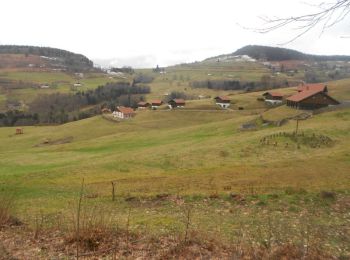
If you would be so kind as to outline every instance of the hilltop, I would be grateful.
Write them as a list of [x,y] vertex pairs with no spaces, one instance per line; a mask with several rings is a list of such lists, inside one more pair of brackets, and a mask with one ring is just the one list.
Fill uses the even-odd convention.
[[350,56],[342,55],[320,55],[306,54],[295,50],[284,48],[265,46],[253,45],[249,45],[239,49],[232,54],[235,55],[246,55],[252,58],[260,60],[274,61],[291,60],[301,60],[322,61],[350,61]]
[[83,55],[75,53],[60,49],[47,47],[28,46],[8,45],[0,45],[0,68],[18,68],[22,67],[37,68],[46,68],[46,67],[59,69],[66,70],[84,71],[93,69],[93,62]]

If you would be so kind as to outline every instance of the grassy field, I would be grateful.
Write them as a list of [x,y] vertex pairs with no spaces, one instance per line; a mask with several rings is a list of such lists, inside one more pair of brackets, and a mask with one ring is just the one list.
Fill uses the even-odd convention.
[[[219,91],[189,88],[189,81],[210,77],[229,79],[232,71],[243,77],[259,78],[267,71],[259,65],[246,75],[242,74],[246,67],[232,68],[226,65],[216,71],[211,63],[206,67],[186,66],[170,68],[168,74],[159,74],[150,85],[152,92],[146,98],[163,98],[165,94],[175,90],[194,95],[204,95],[204,99],[187,101],[185,109],[171,110],[166,109],[139,111],[134,119],[120,122],[110,121],[100,116],[56,126],[24,126],[24,135],[15,135],[15,127],[0,128],[0,194],[13,194],[16,202],[15,214],[34,230],[40,215],[44,215],[46,223],[52,226],[58,216],[73,216],[83,179],[85,184],[84,189],[83,206],[98,211],[98,215],[111,214],[117,224],[124,227],[126,222],[132,231],[156,235],[183,234],[186,229],[186,214],[191,208],[191,229],[205,232],[205,236],[214,237],[231,242],[257,243],[266,246],[273,241],[304,245],[306,232],[314,243],[337,257],[350,255],[349,241],[350,233],[348,228],[350,207],[350,108],[315,115],[299,123],[299,135],[293,135],[297,123],[292,119],[280,127],[263,124],[261,117],[266,120],[275,121],[295,116],[303,112],[283,106],[272,108],[257,100],[264,92],[243,93],[236,91]],[[11,72],[0,77],[42,83],[57,84],[55,88],[42,90],[30,88],[12,90],[11,96],[29,100],[39,93],[70,92],[70,85],[77,80],[68,74],[54,73],[39,75],[21,72]],[[329,83],[329,94],[342,101],[350,97],[348,79]],[[93,88],[114,79],[102,74],[88,74],[81,81],[84,89]],[[229,95],[233,104],[229,110],[221,110],[214,104],[213,97],[219,95]],[[258,122],[257,131],[241,131],[241,125],[248,122]],[[111,181],[116,182],[116,200],[111,201]],[[285,88],[276,90],[286,95],[295,93],[295,88]],[[6,94],[1,94],[0,105],[6,101]],[[141,70],[145,74],[155,75],[149,70]]]
[[[246,115],[242,112],[234,111],[214,111],[210,112],[182,111],[140,111],[134,120],[118,123],[110,122],[98,117],[58,126],[36,127],[24,127],[24,135],[14,135],[14,128],[0,128],[1,155],[0,166],[0,182],[7,187],[18,191],[21,208],[28,211],[43,207],[48,211],[56,211],[68,197],[73,198],[83,177],[91,190],[98,193],[103,200],[110,196],[109,186],[111,180],[118,180],[118,196],[152,196],[163,193],[177,194],[193,196],[200,195],[207,196],[214,192],[225,193],[224,187],[229,186],[231,191],[240,192],[252,186],[263,193],[271,191],[283,190],[288,187],[299,187],[312,191],[326,189],[349,189],[349,178],[347,173],[350,166],[349,153],[349,110],[319,115],[302,122],[300,128],[307,133],[327,135],[336,141],[333,147],[311,148],[306,145],[299,149],[292,143],[286,148],[284,144],[288,140],[281,140],[279,147],[259,145],[260,138],[283,131],[290,132],[296,127],[293,121],[280,128],[268,127],[252,132],[242,132],[238,130],[240,124],[255,119],[256,115]],[[51,140],[48,145],[43,142],[47,139]]]
[[[16,215],[34,228],[40,215],[45,215],[45,224],[53,226],[58,215],[69,218],[74,210],[83,178],[85,183],[84,209],[103,218],[105,214],[113,214],[113,219],[122,227],[128,219],[132,232],[166,236],[185,232],[186,210],[191,206],[191,228],[219,238],[224,241],[241,241],[241,237],[263,244],[271,238],[271,233],[280,242],[287,241],[299,244],[306,231],[317,245],[327,245],[323,249],[335,255],[345,255],[349,253],[347,234],[343,227],[348,221],[348,205],[350,185],[350,108],[322,114],[300,122],[298,130],[304,134],[297,141],[290,136],[285,136],[278,133],[293,133],[296,123],[291,121],[281,127],[264,126],[255,131],[239,131],[240,124],[256,119],[259,115],[253,115],[243,111],[198,111],[182,110],[139,111],[133,120],[120,122],[113,122],[97,117],[57,126],[24,127],[24,135],[14,135],[15,128],[0,128],[0,178],[1,190],[16,197]],[[321,135],[332,139],[330,143],[314,148],[309,141]],[[336,199],[323,198],[318,195],[324,191],[336,193]],[[111,202],[111,181],[116,181],[116,200]],[[260,144],[263,138],[270,138],[270,144]],[[286,108],[276,114],[284,113]]]

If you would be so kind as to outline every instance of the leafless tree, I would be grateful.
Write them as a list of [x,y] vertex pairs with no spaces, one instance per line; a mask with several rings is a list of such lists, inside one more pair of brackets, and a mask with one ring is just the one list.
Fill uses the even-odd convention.
[[[326,30],[331,27],[339,23],[345,19],[350,12],[350,0],[336,0],[332,2],[322,2],[316,6],[320,11],[299,16],[292,17],[276,18],[262,17],[262,18],[266,25],[261,28],[257,28],[253,30],[260,33],[268,33],[275,30],[283,28],[292,24],[298,32],[293,38],[284,44],[286,44],[294,41],[305,34],[318,25],[322,24],[321,34]],[[342,36],[342,38],[348,38],[348,36]]]

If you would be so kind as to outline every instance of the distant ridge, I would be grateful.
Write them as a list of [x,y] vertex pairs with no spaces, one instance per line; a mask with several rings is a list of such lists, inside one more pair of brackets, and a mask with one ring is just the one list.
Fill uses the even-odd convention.
[[60,63],[70,69],[93,69],[93,62],[85,56],[81,54],[78,54],[64,50],[55,48],[45,47],[30,46],[10,45],[0,45],[0,54],[15,54],[34,55],[52,58],[56,63]]
[[254,45],[249,45],[239,49],[232,54],[235,55],[247,55],[255,59],[262,59],[270,61],[293,60],[304,60],[325,61],[350,61],[350,56],[342,55],[318,55],[306,54],[295,50],[284,48],[264,46]]

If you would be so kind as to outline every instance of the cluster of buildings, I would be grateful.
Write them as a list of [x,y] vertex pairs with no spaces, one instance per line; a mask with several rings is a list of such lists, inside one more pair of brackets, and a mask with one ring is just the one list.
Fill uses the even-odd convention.
[[[128,119],[134,117],[136,114],[133,108],[121,106],[119,106],[112,112],[110,109],[104,108],[100,111],[103,113],[112,113],[113,118],[114,117],[120,119]],[[137,105],[137,109],[141,110],[149,109],[156,110],[165,103],[162,100],[154,99],[156,100],[151,100],[150,102],[140,101]],[[214,98],[216,105],[220,106],[221,108],[226,109],[230,107],[231,101],[229,97],[225,96],[219,96]],[[180,108],[184,108],[187,102],[183,99],[173,99],[169,101],[168,100],[167,105],[169,109]]]
[[[274,105],[278,105],[284,103],[291,108],[302,109],[316,109],[339,104],[339,102],[330,96],[329,97],[327,85],[323,84],[305,84],[305,83],[297,87],[297,93],[289,96],[286,96],[278,92],[270,91],[263,93],[263,99],[267,104]],[[136,115],[134,109],[129,107],[119,106],[112,112],[113,117],[121,119],[128,119],[133,117]],[[140,110],[149,109],[156,110],[165,103],[161,100],[156,99],[149,102],[142,101],[137,104],[137,108]],[[224,109],[228,109],[232,103],[228,96],[218,96],[214,98],[216,105]],[[167,102],[168,109],[181,108],[185,107],[186,101],[183,99],[173,99]],[[111,113],[110,109],[102,109],[102,113]]]
[[325,107],[339,104],[339,102],[333,98],[328,94],[328,90],[327,85],[321,83],[313,84],[306,84],[304,83],[297,87],[297,93],[286,97],[282,94],[277,92],[265,92],[263,95],[266,103],[273,105],[281,104],[285,100],[287,106],[298,109],[317,109]]
[[[129,119],[135,116],[136,114],[133,108],[130,107],[118,106],[112,113],[113,117],[121,119]],[[161,100],[153,100],[149,102],[146,102],[142,101],[137,104],[137,108],[140,110],[148,109],[149,108],[153,110],[157,109],[165,103]],[[168,106],[170,109],[177,108],[182,108],[184,107],[186,103],[184,99],[173,99],[168,102]],[[111,112],[109,109],[102,109],[102,113],[107,113]]]

